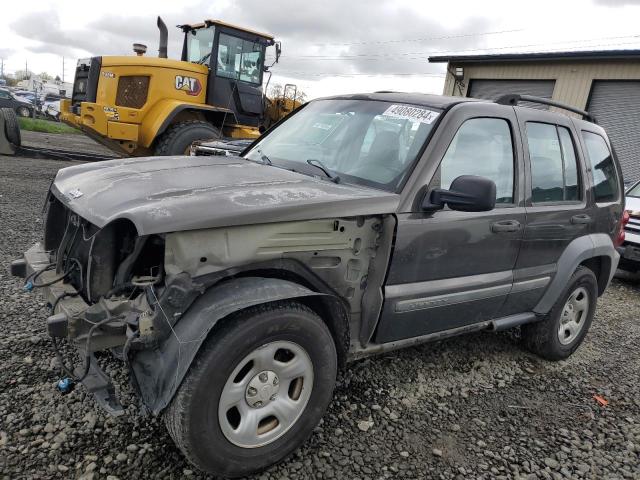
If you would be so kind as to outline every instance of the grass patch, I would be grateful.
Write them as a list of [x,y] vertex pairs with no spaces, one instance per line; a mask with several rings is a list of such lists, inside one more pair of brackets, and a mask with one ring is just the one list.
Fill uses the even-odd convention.
[[80,130],[69,126],[63,123],[40,119],[34,119],[30,118],[18,117],[19,124],[21,129],[27,131],[31,131],[55,134],[64,133],[81,133]]

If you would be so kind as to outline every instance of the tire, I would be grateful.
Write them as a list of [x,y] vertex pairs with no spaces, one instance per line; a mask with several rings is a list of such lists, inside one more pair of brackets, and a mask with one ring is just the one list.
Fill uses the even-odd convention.
[[[172,438],[188,460],[198,468],[211,474],[227,477],[244,476],[261,470],[282,460],[306,440],[322,417],[332,397],[337,371],[337,354],[331,333],[318,315],[300,303],[287,301],[250,308],[229,319],[206,341],[165,413],[165,423]],[[296,370],[288,381],[284,367]],[[241,427],[245,420],[256,429]],[[282,406],[271,415],[278,405]],[[309,391],[306,382],[312,385]]]
[[31,109],[27,107],[23,106],[21,106],[16,108],[16,114],[21,117],[26,118],[31,116]]
[[15,112],[10,108],[1,108],[0,112],[3,116],[5,121],[5,133],[8,140],[15,148],[21,147],[21,134],[19,124]]
[[197,140],[204,140],[220,138],[221,134],[219,130],[207,122],[201,121],[186,121],[171,125],[157,140],[155,150],[155,155],[161,156],[176,155],[188,155],[191,144]]
[[[590,269],[581,266],[577,268],[564,290],[550,311],[542,321],[523,326],[522,335],[526,346],[529,350],[545,359],[554,361],[568,358],[579,347],[587,333],[592,322],[596,306],[598,291],[597,281],[595,275]],[[587,310],[582,310],[583,306]]]

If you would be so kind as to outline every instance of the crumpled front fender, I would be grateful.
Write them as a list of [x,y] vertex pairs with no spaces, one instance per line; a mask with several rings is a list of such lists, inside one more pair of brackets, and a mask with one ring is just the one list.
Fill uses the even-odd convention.
[[199,297],[173,328],[172,333],[155,348],[131,353],[131,364],[142,399],[149,410],[154,414],[160,413],[171,401],[197,354],[212,328],[222,319],[232,314],[253,306],[282,300],[307,297],[321,297],[339,302],[335,297],[310,290],[303,286],[289,281],[273,278],[245,277],[231,280],[215,286]]

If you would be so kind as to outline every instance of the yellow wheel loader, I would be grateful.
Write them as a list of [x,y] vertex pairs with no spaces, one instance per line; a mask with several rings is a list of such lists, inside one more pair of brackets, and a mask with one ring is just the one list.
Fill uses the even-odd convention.
[[274,46],[276,62],[282,49],[271,35],[257,32],[215,20],[208,20],[198,24],[178,26],[184,34],[181,61],[167,58],[168,31],[162,19],[158,17],[160,40],[158,58],[145,56],[146,45],[134,44],[135,56],[98,56],[78,61],[71,100],[61,100],[61,119],[66,123],[80,128],[88,135],[116,152],[134,156],[187,154],[193,141],[225,137],[236,138],[256,138],[263,131],[296,107],[299,103],[279,99],[274,102],[267,99],[262,90],[263,76],[270,71],[265,64],[266,47]]

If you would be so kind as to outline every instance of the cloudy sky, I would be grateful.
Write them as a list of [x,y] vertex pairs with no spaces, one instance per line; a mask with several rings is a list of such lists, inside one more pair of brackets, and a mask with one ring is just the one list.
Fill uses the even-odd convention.
[[156,54],[158,39],[155,17],[161,15],[169,27],[169,57],[179,58],[182,34],[174,25],[214,18],[271,33],[283,43],[283,54],[279,63],[273,67],[272,83],[295,83],[312,98],[329,94],[389,89],[441,93],[445,65],[427,63],[428,55],[463,53],[467,54],[567,50],[640,48],[640,0],[538,0],[534,1],[462,0],[455,1],[357,0],[300,1],[296,0],[173,0],[41,1],[7,3],[0,18],[0,53],[6,73],[23,69],[26,61],[30,70],[62,76],[64,55],[66,80],[72,78],[76,59],[92,55],[132,55],[131,44],[136,41],[148,45],[149,54]]

